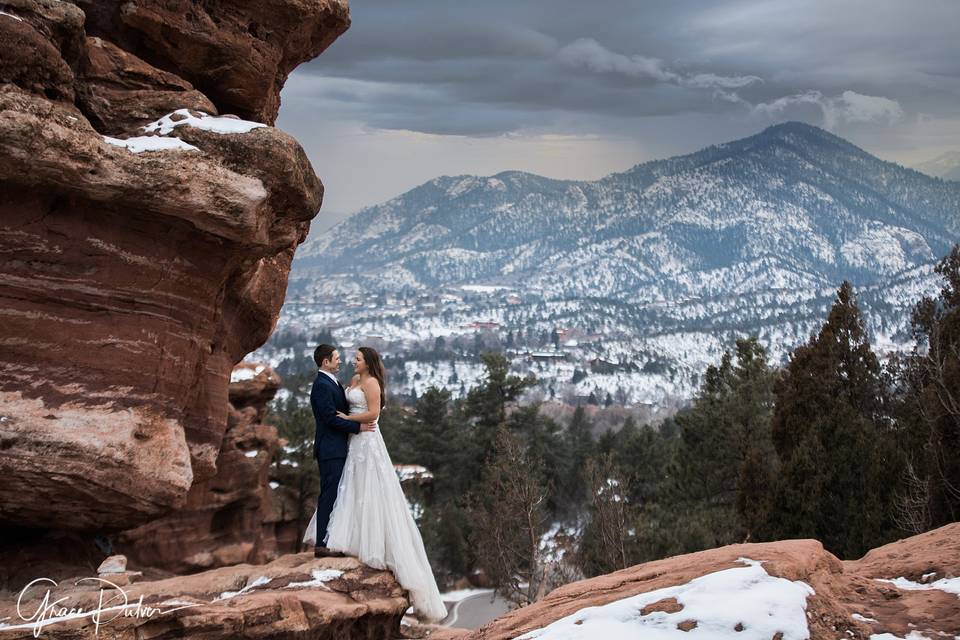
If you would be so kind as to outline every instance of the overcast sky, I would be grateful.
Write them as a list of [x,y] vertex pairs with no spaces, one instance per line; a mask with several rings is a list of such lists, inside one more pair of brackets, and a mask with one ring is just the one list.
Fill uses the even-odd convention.
[[348,212],[386,200],[438,175],[489,174],[516,169],[559,178],[594,179],[647,160],[690,152],[711,144],[744,137],[782,120],[802,120],[828,129],[885,159],[912,164],[960,147],[960,0],[779,0],[735,2],[704,0],[485,0],[357,0],[351,4],[352,27],[321,56],[295,70],[284,87],[278,126],[300,139],[325,187],[324,213]]

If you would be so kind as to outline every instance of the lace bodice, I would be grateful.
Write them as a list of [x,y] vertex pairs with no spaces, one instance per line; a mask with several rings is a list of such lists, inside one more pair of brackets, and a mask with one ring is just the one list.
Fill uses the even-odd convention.
[[369,408],[362,388],[358,386],[356,387],[349,387],[344,391],[349,404],[349,414],[352,415],[365,412],[369,410]]

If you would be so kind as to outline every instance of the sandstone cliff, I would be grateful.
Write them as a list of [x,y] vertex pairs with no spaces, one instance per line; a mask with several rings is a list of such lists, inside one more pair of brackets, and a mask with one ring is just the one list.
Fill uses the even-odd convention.
[[0,11],[0,250],[0,452],[0,524],[44,530],[115,531],[138,526],[189,504],[192,486],[215,479],[229,419],[228,384],[232,366],[267,338],[277,319],[292,255],[320,206],[323,188],[298,142],[273,127],[283,81],[296,65],[317,55],[350,25],[348,6],[335,0],[290,0],[139,3],[114,1],[2,0]]

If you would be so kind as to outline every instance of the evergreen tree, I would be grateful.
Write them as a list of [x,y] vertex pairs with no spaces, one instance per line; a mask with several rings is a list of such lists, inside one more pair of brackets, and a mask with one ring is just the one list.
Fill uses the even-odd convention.
[[756,337],[737,341],[737,365],[734,373],[736,381],[731,405],[740,455],[737,471],[736,498],[735,506],[742,526],[746,529],[745,540],[763,538],[768,534],[766,524],[773,497],[771,489],[776,468],[776,456],[772,442],[771,422],[774,405],[774,390],[775,374],[768,366],[766,352]]
[[486,378],[483,383],[473,388],[468,392],[462,407],[462,421],[470,424],[470,435],[459,444],[467,451],[462,472],[467,481],[471,482],[479,478],[485,457],[493,449],[493,440],[498,429],[505,424],[508,405],[516,401],[525,390],[533,386],[536,381],[532,375],[522,378],[509,374],[509,362],[503,354],[490,352],[482,354],[481,359],[486,371]]
[[777,537],[817,537],[832,553],[851,559],[893,538],[897,530],[893,521],[893,491],[900,465],[894,447],[895,437],[888,418],[887,396],[880,365],[872,350],[850,283],[844,281],[821,332],[793,352],[783,377],[776,389],[776,406],[773,419],[773,441],[782,465],[775,503],[770,514],[770,524]]
[[565,505],[569,516],[579,510],[585,503],[588,497],[587,490],[587,479],[585,473],[585,464],[595,453],[595,444],[592,433],[592,423],[587,417],[584,408],[578,405],[564,433],[564,444],[569,456],[563,477],[559,479],[557,491],[557,502],[561,505]]
[[769,488],[774,466],[774,456],[770,433],[774,375],[767,365],[765,350],[754,337],[737,340],[735,353],[725,352],[719,365],[708,367],[698,396],[690,409],[677,414],[674,421],[679,428],[680,440],[674,473],[674,491],[677,502],[696,514],[692,521],[703,529],[696,533],[693,525],[687,534],[690,543],[702,548],[723,545],[756,537],[764,525],[771,500]]

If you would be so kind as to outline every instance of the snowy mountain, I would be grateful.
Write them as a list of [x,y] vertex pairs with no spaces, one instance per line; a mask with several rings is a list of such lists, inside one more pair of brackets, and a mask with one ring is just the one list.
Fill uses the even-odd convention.
[[[614,393],[629,403],[657,404],[692,393],[698,374],[740,335],[758,334],[779,359],[819,325],[841,280],[855,283],[876,339],[887,350],[906,344],[908,311],[919,296],[936,288],[931,266],[960,238],[960,185],[881,160],[820,128],[792,122],[771,127],[756,135],[680,157],[648,162],[592,182],[554,180],[522,172],[437,178],[383,204],[364,209],[297,251],[283,321],[305,327],[334,326],[336,338],[353,343],[376,337],[398,352],[444,337],[486,332],[488,338],[506,346],[517,331],[528,343],[513,347],[537,365],[555,396]],[[565,343],[543,344],[528,337],[558,330]],[[545,347],[556,354],[531,357],[532,349]]]
[[943,154],[933,159],[916,165],[916,169],[928,175],[942,178],[946,180],[960,181],[960,151],[952,151]]

